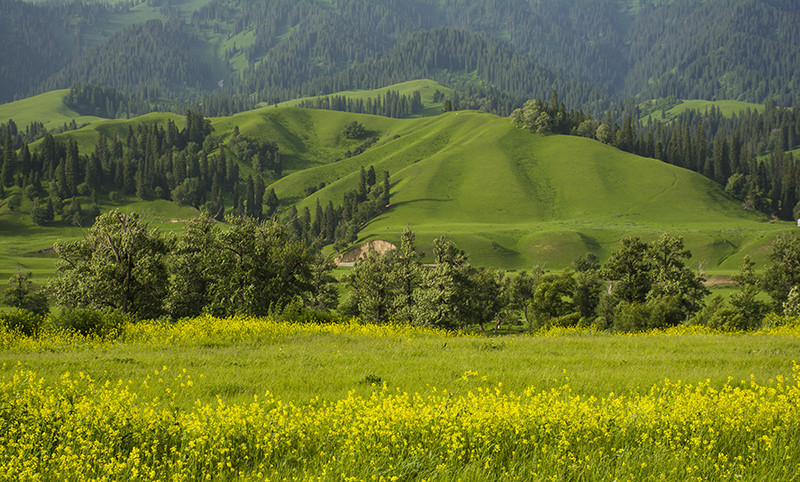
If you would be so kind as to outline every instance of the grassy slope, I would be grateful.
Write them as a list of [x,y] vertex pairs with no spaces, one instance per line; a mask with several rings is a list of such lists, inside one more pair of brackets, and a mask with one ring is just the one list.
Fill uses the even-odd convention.
[[[374,165],[379,174],[388,169],[392,179],[392,207],[363,228],[360,241],[379,238],[396,241],[406,224],[416,231],[420,248],[429,249],[432,238],[446,233],[471,254],[473,263],[515,269],[542,263],[551,268],[563,267],[590,250],[605,260],[623,236],[637,235],[652,239],[664,230],[684,236],[696,262],[716,273],[727,274],[739,266],[744,253],[763,261],[768,243],[777,233],[792,228],[788,223],[769,224],[764,217],[742,210],[737,203],[725,197],[720,187],[693,173],[654,160],[641,158],[588,139],[562,136],[541,137],[512,127],[506,119],[478,112],[456,112],[434,117],[402,120],[318,110],[268,107],[226,118],[212,119],[216,134],[225,141],[237,124],[242,134],[278,142],[287,175],[273,185],[286,210],[291,202],[313,210],[316,201],[341,203],[343,193],[357,186],[359,168]],[[7,227],[2,239],[0,280],[7,279],[17,262],[46,275],[53,265],[52,258],[27,259],[26,254],[46,247],[57,237],[73,238],[81,235],[79,229],[33,228],[23,205],[19,214],[0,210],[0,223]],[[156,112],[133,120],[108,120],[65,134],[77,138],[82,153],[90,152],[101,133],[110,138],[117,133],[124,136],[130,123],[173,121],[182,126],[181,116]],[[362,142],[342,138],[343,126],[356,119],[381,140],[361,155],[344,159],[345,151],[353,149]],[[135,204],[136,208],[146,207],[166,230],[180,230],[181,224],[163,224],[171,219],[190,218],[194,210],[183,210],[166,201]],[[306,199],[305,188],[325,183],[326,187]]]
[[[333,163],[303,166],[313,168],[291,174],[273,185],[279,197],[313,209],[316,201],[340,203],[344,192],[357,186],[359,167],[373,165],[380,172],[387,169],[392,175],[392,207],[364,228],[361,240],[381,238],[395,241],[406,224],[417,232],[421,246],[429,246],[431,238],[445,233],[452,236],[460,246],[470,252],[475,263],[519,269],[540,261],[551,267],[565,267],[575,258],[590,250],[605,259],[623,236],[634,234],[650,239],[665,231],[683,235],[695,255],[695,261],[712,270],[726,272],[738,267],[744,252],[763,260],[765,244],[778,232],[791,228],[787,223],[769,224],[765,217],[744,211],[736,202],[726,197],[718,186],[696,174],[650,159],[643,159],[587,139],[562,136],[541,137],[513,128],[506,119],[474,112],[452,113],[434,118],[401,121],[319,111],[281,110],[248,115],[248,128],[255,131],[283,116],[305,123],[307,137],[297,145],[302,149],[319,149],[323,156],[334,157],[338,130],[352,118],[383,134],[380,142],[364,154]],[[327,187],[302,201],[304,187],[325,181]]]
[[[695,110],[701,112],[708,110],[713,106],[719,108],[723,116],[729,117],[749,109],[755,111],[762,111],[764,106],[760,104],[755,104],[731,100],[717,101],[695,100],[684,100],[682,103],[664,112],[667,121],[671,120],[682,113],[688,110]],[[641,120],[646,125],[650,120],[657,121],[661,121],[661,112],[657,111],[647,116],[642,117]]]
[[[452,94],[453,90],[434,81],[426,79],[421,79],[401,83],[380,89],[368,90],[346,91],[338,92],[331,95],[343,96],[357,100],[375,99],[385,95],[387,91],[391,90],[401,95],[411,96],[416,90],[420,91],[421,99],[426,108],[422,115],[436,115],[442,112],[442,107],[441,103],[433,103],[433,94],[437,90],[446,95]],[[298,106],[303,100],[313,100],[317,97],[307,97],[281,103],[277,107],[291,107]]]
[[43,122],[48,130],[60,127],[74,120],[79,125],[87,123],[94,123],[105,119],[93,116],[83,116],[64,105],[63,100],[69,89],[64,89],[49,92],[25,99],[0,105],[0,124],[13,119],[19,128],[23,130],[32,122],[36,121]]

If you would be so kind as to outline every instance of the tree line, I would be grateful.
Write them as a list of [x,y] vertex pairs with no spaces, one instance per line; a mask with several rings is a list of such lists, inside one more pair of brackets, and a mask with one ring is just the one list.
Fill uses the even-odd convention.
[[405,118],[421,112],[423,108],[420,91],[416,90],[409,96],[389,90],[381,97],[362,99],[355,99],[341,95],[322,96],[312,99],[304,99],[297,105],[302,108],[322,109],[364,114],[369,114],[395,118]]
[[[489,324],[496,331],[509,324],[519,324],[534,329],[553,327],[582,327],[618,331],[639,331],[671,327],[680,324],[700,324],[724,330],[746,330],[760,327],[768,311],[794,316],[800,313],[800,266],[795,262],[800,251],[800,239],[792,236],[781,236],[772,245],[769,265],[761,276],[757,275],[748,257],[732,279],[737,287],[727,302],[718,296],[706,303],[705,275],[691,269],[688,264],[691,254],[684,246],[682,238],[665,233],[649,243],[636,237],[624,238],[603,266],[591,253],[573,262],[573,268],[559,273],[548,272],[539,266],[514,273],[470,266],[467,254],[443,236],[433,241],[433,265],[422,265],[422,254],[416,249],[414,233],[406,229],[397,248],[382,255],[372,250],[366,258],[357,262],[345,281],[350,290],[339,308],[339,313],[361,317],[365,322],[384,323],[392,321],[457,329],[478,325],[484,331]],[[772,298],[771,304],[759,295],[763,289]]]
[[[50,133],[46,135],[38,148],[32,152],[25,143],[17,153],[8,128],[2,152],[2,165],[0,169],[0,197],[5,197],[5,189],[15,187],[33,202],[32,218],[37,225],[45,224],[54,220],[55,215],[62,215],[64,220],[79,225],[89,223],[99,211],[95,204],[99,195],[107,195],[112,202],[121,201],[124,196],[135,196],[141,199],[171,199],[179,204],[205,208],[220,218],[224,217],[226,201],[230,199],[233,214],[262,218],[273,214],[278,201],[264,189],[266,180],[280,178],[282,170],[278,146],[272,141],[261,142],[235,132],[227,146],[221,146],[208,121],[200,114],[188,111],[183,129],[179,130],[174,122],[132,125],[111,139],[101,135],[92,153],[88,155],[81,155],[77,142],[71,138],[59,143]],[[239,164],[248,166],[250,170],[245,186],[240,183]],[[90,203],[88,211],[81,203]]]
[[272,221],[258,221],[250,217],[227,216],[228,229],[224,229],[208,214],[188,222],[184,236],[177,240],[157,231],[136,213],[126,214],[113,210],[101,215],[82,240],[68,243],[58,242],[54,248],[59,259],[56,276],[48,287],[56,303],[68,309],[86,308],[111,311],[142,318],[195,316],[201,313],[212,313],[218,316],[245,314],[261,316],[278,312],[297,299],[304,305],[325,311],[335,294],[330,273],[333,266],[302,242],[292,239],[283,225]]
[[179,100],[163,99],[160,89],[148,85],[129,95],[115,88],[91,83],[77,83],[71,86],[63,101],[66,106],[83,115],[89,115],[107,118],[128,118],[156,111],[163,112],[181,112],[192,111],[201,113],[206,116],[229,116],[239,112],[255,109],[257,104],[250,98],[242,96],[233,96],[218,92],[202,92],[197,101],[190,98]]
[[[189,221],[180,239],[157,231],[137,213],[124,214],[114,210],[102,214],[81,241],[56,243],[57,273],[46,289],[57,303],[68,310],[85,309],[101,310],[139,318],[196,316],[205,312],[222,317],[235,314],[259,316],[288,314],[326,321],[334,311],[339,316],[358,316],[366,323],[403,323],[452,329],[479,328],[499,330],[505,325],[522,325],[534,330],[551,327],[581,327],[618,331],[639,331],[685,324],[700,324],[724,330],[746,330],[760,327],[769,311],[791,316],[800,316],[800,238],[784,234],[771,244],[770,263],[761,275],[756,274],[748,257],[732,279],[737,287],[726,302],[719,296],[706,303],[705,275],[689,268],[690,254],[680,237],[664,233],[650,243],[635,237],[624,238],[602,266],[591,253],[574,261],[572,268],[556,274],[539,267],[512,273],[470,265],[468,255],[443,235],[432,242],[433,264],[422,264],[423,255],[416,247],[415,234],[407,227],[397,248],[381,254],[371,250],[343,280],[349,291],[340,303],[336,280],[332,275],[333,263],[303,239],[298,238],[287,224],[274,220],[258,221],[253,218],[228,216],[226,230],[207,213]],[[6,293],[6,301],[22,309],[49,311],[42,291],[33,289],[25,273],[15,274]],[[759,294],[764,290],[772,302]]]

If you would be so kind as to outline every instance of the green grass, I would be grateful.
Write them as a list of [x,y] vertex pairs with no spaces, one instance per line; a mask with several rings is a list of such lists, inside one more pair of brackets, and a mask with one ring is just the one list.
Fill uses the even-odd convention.
[[731,100],[716,101],[696,100],[683,100],[680,104],[670,109],[665,111],[665,120],[661,116],[661,111],[657,111],[640,119],[645,125],[651,121],[664,121],[668,122],[687,110],[695,110],[702,113],[709,109],[713,106],[719,109],[723,116],[729,117],[735,114],[739,114],[747,110],[762,112],[764,108],[764,105]]
[[[800,341],[797,337],[771,335],[659,334],[628,336],[582,332],[550,337],[524,335],[492,337],[456,337],[439,334],[400,334],[381,336],[367,333],[296,327],[290,333],[240,337],[210,336],[191,342],[162,342],[70,343],[44,348],[21,348],[0,350],[0,379],[21,368],[34,371],[51,383],[65,373],[85,373],[98,381],[143,380],[157,371],[165,384],[144,388],[141,393],[146,399],[181,381],[173,379],[184,370],[196,381],[193,390],[180,390],[176,403],[186,408],[198,400],[204,403],[214,402],[219,395],[225,403],[246,403],[268,391],[285,401],[304,404],[317,397],[336,401],[351,392],[367,397],[373,390],[370,380],[379,379],[392,390],[428,393],[434,388],[460,394],[481,387],[492,387],[501,382],[505,390],[518,393],[532,386],[544,391],[568,382],[578,395],[600,397],[612,392],[617,394],[644,393],[665,379],[696,383],[708,380],[717,389],[729,381],[754,380],[763,383],[777,375],[790,376]],[[479,375],[464,382],[462,377],[467,370]]]
[[35,121],[42,122],[47,130],[61,127],[65,124],[69,124],[73,120],[79,125],[88,123],[93,124],[105,119],[93,116],[83,116],[64,105],[63,100],[69,89],[63,89],[46,93],[25,99],[0,105],[0,123],[5,123],[12,119],[22,131],[30,124]]
[[[320,163],[307,170],[292,173],[273,185],[280,199],[298,201],[299,209],[330,201],[340,203],[344,192],[357,187],[359,167],[373,165],[378,172],[389,170],[392,177],[392,207],[365,227],[359,242],[380,238],[396,242],[406,224],[416,231],[421,248],[428,249],[433,238],[446,233],[471,254],[474,263],[518,270],[540,262],[551,268],[562,268],[589,250],[605,260],[623,236],[637,235],[650,240],[665,231],[684,236],[697,266],[726,272],[738,268],[745,253],[763,262],[769,241],[792,226],[788,223],[768,223],[767,217],[743,210],[739,203],[725,196],[721,188],[701,176],[652,159],[645,159],[584,138],[560,136],[541,137],[512,127],[506,119],[474,112],[459,112],[428,119],[396,121],[373,117],[299,110],[296,116],[307,116],[310,127],[319,122],[325,129],[307,131],[319,134],[299,145],[312,145],[334,158],[337,142],[334,133],[352,118],[383,134],[380,142],[362,155],[332,163]],[[326,188],[303,200],[305,186],[326,182]]]
[[[384,88],[369,90],[343,91],[330,95],[343,96],[351,99],[358,100],[376,99],[383,96],[390,90],[401,95],[411,96],[416,91],[420,91],[421,99],[425,109],[419,116],[437,115],[442,113],[442,103],[433,103],[433,94],[437,90],[446,95],[452,94],[453,90],[434,81],[426,79],[421,79],[392,85]],[[294,107],[299,105],[303,100],[313,100],[317,97],[308,97],[279,103],[277,107]]]
[[[357,187],[359,168],[374,166],[379,175],[385,170],[391,173],[392,191],[391,207],[361,229],[359,242],[377,239],[396,241],[407,224],[417,233],[419,247],[428,253],[433,239],[445,233],[470,254],[472,263],[514,270],[541,264],[552,270],[568,267],[573,259],[592,251],[604,262],[623,237],[635,235],[650,241],[664,231],[683,236],[693,254],[692,265],[716,274],[728,275],[739,267],[745,254],[763,264],[772,238],[793,228],[792,223],[769,223],[766,216],[744,210],[739,202],[727,197],[720,186],[694,173],[651,159],[642,158],[589,139],[564,136],[539,136],[513,127],[507,119],[484,113],[465,111],[415,119],[392,119],[376,116],[294,108],[265,107],[230,117],[211,119],[216,134],[226,143],[236,125],[242,134],[278,143],[286,175],[272,185],[286,210],[292,204],[314,210],[315,202],[341,204],[343,193]],[[82,153],[90,153],[100,136],[126,135],[129,124],[164,123],[170,118],[181,128],[182,116],[155,112],[132,120],[108,120],[60,135],[76,138]],[[21,255],[18,248],[41,229],[29,226],[22,230],[8,229],[0,256],[6,256],[8,273]],[[380,139],[362,155],[345,158],[345,153],[363,142],[342,137],[344,126],[355,120]],[[149,205],[165,219],[192,217],[174,214],[175,204],[163,201]],[[38,243],[44,245],[60,233],[67,238],[81,235],[79,231],[51,227]],[[0,213],[0,221],[28,225],[27,214]],[[306,188],[323,183],[326,187],[306,198]],[[249,166],[242,166],[242,176],[249,174]],[[166,229],[177,230],[180,226],[164,225]],[[43,261],[42,274],[51,261]]]
[[302,325],[256,320],[201,318],[168,325],[128,325],[121,340],[108,342],[65,335],[26,339],[10,335],[0,340],[0,389],[3,395],[7,449],[0,456],[0,473],[5,480],[21,474],[59,478],[66,474],[111,474],[118,480],[266,479],[369,480],[398,475],[405,480],[635,480],[686,480],[689,474],[712,480],[792,480],[798,454],[797,367],[792,358],[800,348],[797,327],[771,333],[719,334],[694,328],[631,336],[574,331],[548,336],[455,336],[429,330],[356,325]]

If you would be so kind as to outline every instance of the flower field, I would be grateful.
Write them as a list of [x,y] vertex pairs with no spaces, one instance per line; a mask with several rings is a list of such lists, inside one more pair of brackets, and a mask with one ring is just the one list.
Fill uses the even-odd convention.
[[[145,324],[128,326],[115,341],[90,339],[55,331],[25,340],[4,332],[0,378],[0,480],[701,480],[795,480],[800,472],[800,368],[788,359],[797,356],[797,334],[784,327],[780,333],[748,335],[689,330],[620,337],[576,332],[550,332],[548,337],[526,336],[508,340],[506,348],[487,348],[485,338],[395,326],[382,327],[353,323],[337,325],[300,325],[255,319],[220,320],[208,317],[173,325]],[[196,357],[210,355],[213,363],[239,363],[239,359],[208,345],[211,338],[236,349],[258,344],[256,354],[273,357],[276,345],[284,351],[317,349],[325,364],[335,362],[336,354],[325,355],[325,339],[341,352],[362,341],[402,365],[421,364],[413,379],[438,370],[421,352],[453,345],[449,358],[481,367],[452,374],[453,365],[443,372],[453,377],[442,387],[390,382],[399,376],[380,366],[388,381],[363,376],[346,395],[324,397],[282,396],[268,391],[238,399],[205,391],[202,387],[219,382],[220,374],[198,372]],[[744,346],[754,367],[778,356],[776,374],[763,381],[760,373],[746,379],[670,381],[662,375],[645,389],[588,393],[583,382],[564,375],[546,384],[525,387],[506,374],[503,362],[513,368],[522,358],[508,355],[555,343],[569,348],[571,342],[598,347],[622,344],[643,358],[651,357],[648,342],[666,354],[678,348],[697,351],[708,342],[717,353]],[[137,372],[138,361],[126,362],[127,376],[119,376],[108,356],[132,349],[157,364],[166,351],[179,353],[188,368],[146,365]],[[270,367],[258,369],[261,378],[292,376]],[[292,369],[295,377],[311,377],[319,371]],[[334,368],[346,379],[348,359]],[[566,357],[584,356],[579,348],[566,349]],[[708,374],[725,369],[712,359]],[[365,356],[367,349],[359,344],[353,359]],[[385,348],[399,344],[409,351],[392,352]],[[239,370],[244,378],[253,369],[245,364]],[[80,364],[86,365],[82,371],[64,371]],[[632,378],[645,376],[631,371]]]

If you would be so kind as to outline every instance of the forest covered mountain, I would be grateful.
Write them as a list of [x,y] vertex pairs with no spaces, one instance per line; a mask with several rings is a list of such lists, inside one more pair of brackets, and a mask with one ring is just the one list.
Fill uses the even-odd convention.
[[628,98],[642,100],[672,96],[679,98],[732,99],[761,103],[771,99],[778,105],[798,104],[800,73],[800,6],[792,0],[578,0],[567,2],[555,0],[335,0],[327,3],[319,0],[194,0],[107,2],[26,2],[18,0],[0,0],[0,102],[89,82],[135,94],[146,90],[163,98],[196,99],[209,92],[265,103],[350,89],[373,88],[418,78],[431,78],[463,91],[473,89],[485,109],[504,115],[527,98],[546,97],[555,88],[569,107],[601,111],[611,101]]

